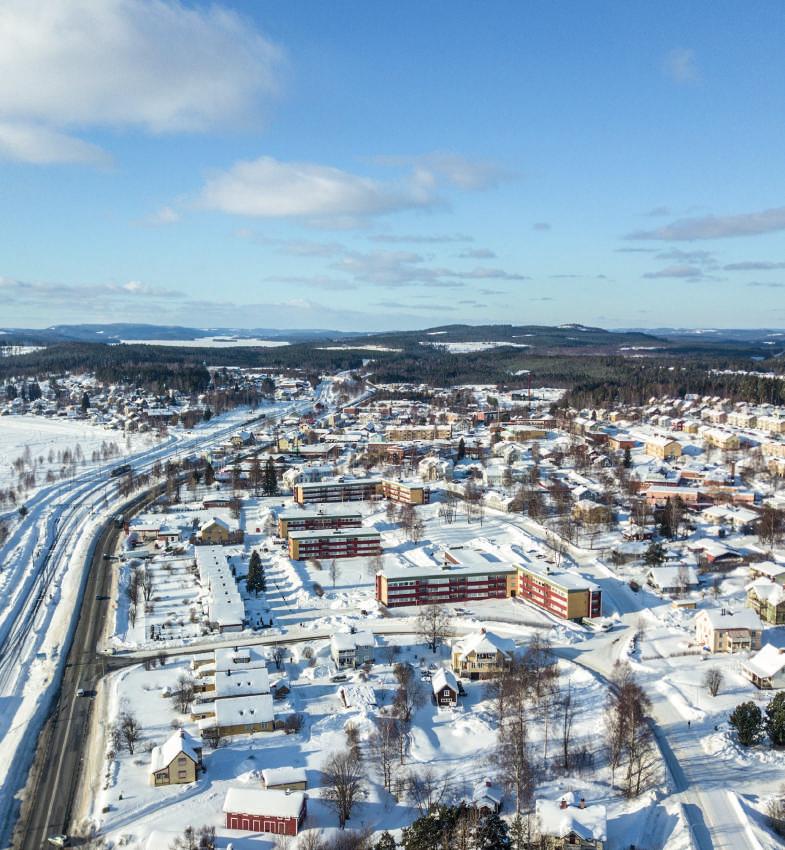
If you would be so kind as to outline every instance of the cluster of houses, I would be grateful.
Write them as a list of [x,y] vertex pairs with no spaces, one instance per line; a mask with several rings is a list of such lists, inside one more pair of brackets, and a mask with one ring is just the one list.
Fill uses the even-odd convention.
[[[148,782],[156,787],[194,783],[207,768],[203,756],[203,740],[212,730],[224,737],[274,731],[277,726],[272,710],[272,701],[276,696],[276,685],[270,681],[266,654],[253,646],[221,649],[194,658],[191,665],[196,678],[196,697],[190,717],[198,724],[199,738],[182,728],[176,729],[164,743],[151,749]],[[283,766],[261,768],[259,783],[230,786],[225,793],[222,809],[226,830],[296,837],[307,819],[308,775],[304,767]],[[451,668],[441,667],[430,676],[433,703],[440,709],[454,709],[465,694],[462,680],[491,680],[510,668],[515,650],[514,642],[484,629],[452,643]],[[555,850],[602,850],[606,837],[606,814],[603,804],[587,805],[584,799],[568,794],[554,800],[543,799],[536,802],[536,826],[546,846]],[[374,663],[375,638],[371,633],[338,633],[331,638],[330,653],[337,670],[365,667]],[[488,777],[477,784],[465,802],[482,815],[501,812],[505,795]]]

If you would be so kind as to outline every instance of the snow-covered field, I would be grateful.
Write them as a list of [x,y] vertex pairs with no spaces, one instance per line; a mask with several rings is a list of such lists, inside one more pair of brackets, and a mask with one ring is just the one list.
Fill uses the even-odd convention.
[[530,344],[515,343],[507,341],[446,342],[426,341],[422,341],[421,345],[442,349],[454,353],[467,353],[485,351],[501,347],[531,348]]
[[268,340],[259,338],[229,337],[214,336],[192,339],[145,339],[121,340],[121,343],[131,345],[152,345],[156,346],[210,348],[259,347],[278,347],[290,345],[289,341],[275,340]]
[[399,352],[403,349],[370,344],[368,345],[347,345],[325,346],[318,347],[318,350],[339,351],[347,351],[352,350],[369,351],[392,352]]
[[[81,420],[24,415],[0,417],[0,490],[17,489],[20,485],[20,477],[32,474],[34,478],[24,490],[24,496],[29,496],[42,485],[54,483],[64,477],[71,479],[90,471],[106,471],[119,462],[118,458],[147,449],[158,443],[160,439],[151,433],[126,434]],[[21,491],[16,499],[20,505],[24,500]]]

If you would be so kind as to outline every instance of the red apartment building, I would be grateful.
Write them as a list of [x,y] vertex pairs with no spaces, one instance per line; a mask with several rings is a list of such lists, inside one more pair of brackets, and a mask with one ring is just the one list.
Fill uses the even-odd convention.
[[396,607],[472,601],[493,598],[501,599],[516,595],[516,567],[511,564],[487,559],[483,554],[472,550],[460,552],[460,560],[453,554],[446,556],[444,567],[419,567],[390,569],[381,571],[376,575],[376,600],[389,608]]

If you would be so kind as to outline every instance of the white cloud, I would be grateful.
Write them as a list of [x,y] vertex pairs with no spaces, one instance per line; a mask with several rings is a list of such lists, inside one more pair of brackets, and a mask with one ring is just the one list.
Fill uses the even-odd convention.
[[424,187],[413,181],[390,183],[359,176],[336,168],[312,163],[283,162],[270,157],[262,157],[256,160],[238,162],[227,171],[216,174],[207,180],[198,201],[200,207],[232,214],[263,217],[294,217],[319,218],[336,216],[365,217],[406,209],[431,206],[437,201],[433,187]]
[[380,233],[367,236],[370,241],[384,243],[440,244],[445,243],[469,243],[474,241],[473,237],[465,234],[456,233],[454,234],[390,234]]
[[426,188],[440,182],[444,182],[464,190],[480,190],[494,187],[512,175],[493,163],[473,160],[452,152],[439,151],[415,156],[382,155],[373,159],[383,165],[412,167],[414,174],[414,179],[421,185]]
[[130,281],[123,283],[112,282],[97,284],[84,284],[78,285],[45,281],[25,281],[5,276],[0,276],[0,288],[5,306],[22,304],[44,306],[52,309],[69,308],[75,304],[83,308],[86,300],[113,303],[113,309],[117,309],[118,303],[130,303],[141,299],[166,300],[179,300],[187,296],[181,291],[156,287],[140,281]]
[[40,165],[73,163],[96,165],[107,165],[111,158],[97,146],[47,127],[38,126],[0,121],[0,157]]
[[722,270],[731,271],[764,271],[785,269],[785,262],[769,261],[741,261],[724,265]]
[[[485,163],[473,164],[458,155],[436,154],[415,158],[384,157],[375,159],[377,163],[388,166],[408,166],[408,171],[396,179],[379,179],[312,162],[285,162],[266,155],[254,160],[237,162],[227,170],[217,172],[208,178],[196,201],[198,207],[230,214],[268,218],[299,218],[314,226],[347,229],[362,226],[369,218],[405,210],[432,208],[446,204],[440,190],[450,187],[466,190],[482,190],[496,184],[503,177],[500,171]],[[376,241],[465,241],[465,236],[405,238],[378,234],[371,237]]]
[[179,212],[170,206],[164,206],[146,218],[144,223],[153,226],[158,226],[176,223],[180,220],[181,216]]
[[699,280],[704,276],[702,271],[698,266],[682,265],[672,265],[657,271],[645,273],[643,277],[647,279],[666,279],[673,278],[678,279]]
[[492,250],[479,248],[480,249],[471,249],[461,253],[457,256],[462,259],[492,259],[496,257],[496,255]]
[[779,207],[749,213],[721,216],[712,215],[681,219],[653,230],[643,231],[636,231],[627,235],[626,239],[639,240],[689,241],[757,235],[785,230],[785,207]]
[[92,128],[137,128],[150,133],[197,132],[246,124],[258,117],[259,100],[278,91],[283,51],[259,33],[247,19],[218,5],[198,10],[175,0],[5,0],[0,6],[0,148],[4,156],[31,163],[101,161],[96,148],[72,134]]
[[666,56],[663,64],[663,68],[667,76],[675,82],[680,84],[697,82],[700,78],[694,51],[690,49],[682,48],[677,48],[669,52]]

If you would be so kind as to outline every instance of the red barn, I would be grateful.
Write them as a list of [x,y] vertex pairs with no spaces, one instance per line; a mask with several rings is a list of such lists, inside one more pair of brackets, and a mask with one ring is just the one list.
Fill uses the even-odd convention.
[[297,835],[307,813],[306,796],[303,792],[252,788],[228,788],[223,808],[226,829],[263,832],[293,836]]

